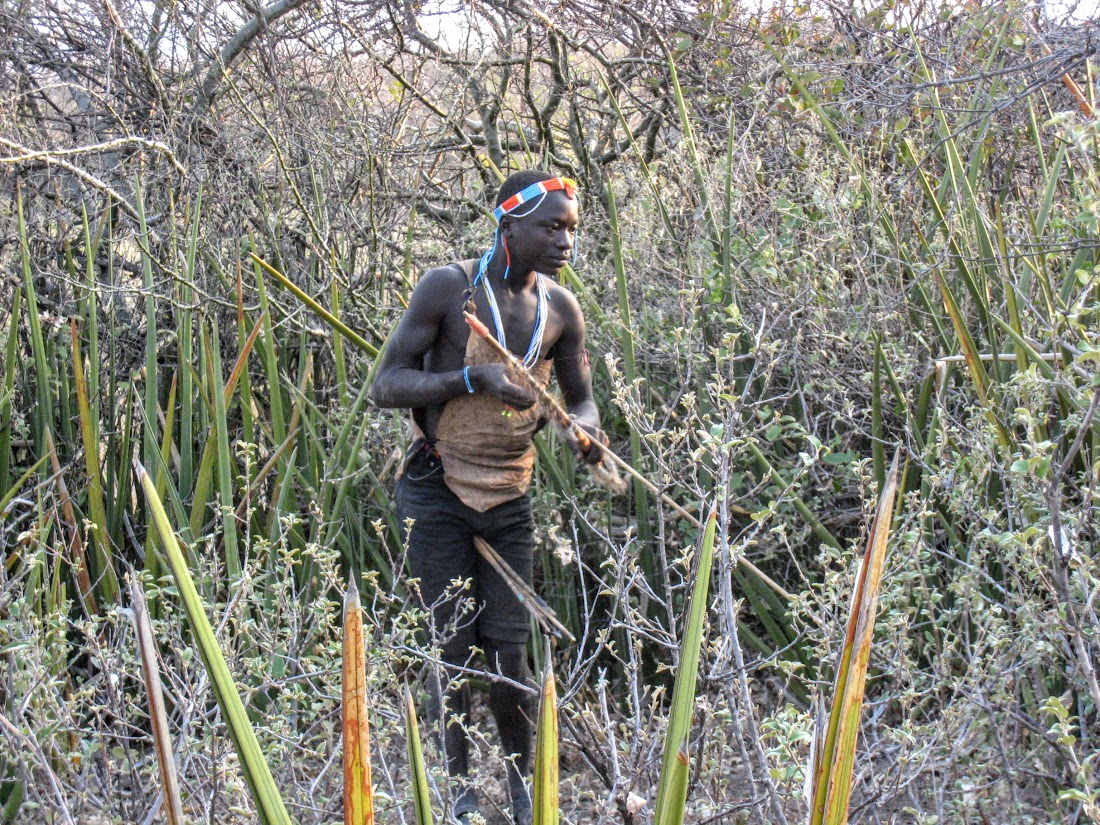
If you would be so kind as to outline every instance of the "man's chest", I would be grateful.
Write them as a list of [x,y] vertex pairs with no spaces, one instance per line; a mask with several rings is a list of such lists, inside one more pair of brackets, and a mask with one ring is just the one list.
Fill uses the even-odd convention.
[[[489,328],[499,340],[500,336],[497,324],[499,319],[499,329],[503,331],[504,341],[511,352],[521,358],[525,356],[536,333],[538,309],[536,300],[520,300],[523,296],[497,299],[496,314],[480,289],[474,297],[473,303],[476,317]],[[464,318],[464,307],[460,306],[447,314],[442,331],[441,341],[450,353],[465,353],[470,333],[470,329]],[[546,317],[542,337],[541,355],[545,355],[561,335],[563,328],[562,319],[552,306],[547,305],[545,309]]]

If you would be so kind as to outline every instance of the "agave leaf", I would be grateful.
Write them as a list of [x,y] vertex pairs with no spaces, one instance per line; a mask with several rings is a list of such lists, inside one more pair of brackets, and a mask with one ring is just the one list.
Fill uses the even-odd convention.
[[3,383],[0,387],[0,490],[7,490],[10,482],[11,436],[12,415],[19,323],[22,295],[20,289],[14,292],[14,302],[9,322],[5,354]]
[[179,283],[179,314],[178,341],[180,412],[180,463],[178,488],[185,494],[191,491],[195,471],[194,462],[195,441],[194,436],[193,345],[194,323],[192,306],[193,300],[193,285],[196,274],[196,264],[202,206],[203,193],[201,184],[194,205],[188,236],[185,259],[186,273]]
[[50,457],[49,455],[44,455],[25,471],[19,479],[7,490],[0,494],[0,519],[4,516],[7,507],[22,488],[25,483],[37,472]]
[[261,313],[261,324],[263,335],[261,346],[261,357],[265,370],[269,396],[268,400],[273,437],[276,443],[281,443],[285,440],[287,431],[278,361],[278,345],[271,318],[266,287],[259,264],[253,259],[253,266]]
[[[166,416],[162,415],[158,404],[158,421],[162,424],[160,449],[155,455],[157,462],[157,472],[155,476],[155,486],[159,498],[163,501],[167,490],[171,491],[168,497],[178,524],[183,524],[184,511],[176,489],[171,482],[169,464],[173,454],[173,440],[176,392],[177,388],[177,377],[173,374],[169,389],[167,404],[168,412]],[[161,577],[161,559],[156,552],[156,531],[148,531],[146,535],[146,572],[153,581]],[[194,562],[189,553],[188,562]]]
[[210,383],[215,389],[212,394],[214,399],[214,436],[217,452],[217,483],[222,515],[223,539],[226,567],[226,572],[233,582],[241,576],[241,563],[238,545],[237,523],[233,502],[234,479],[236,466],[230,450],[226,395],[218,391],[222,384],[219,334],[217,324],[211,324],[212,344],[207,349],[207,369],[211,379]]
[[99,610],[93,591],[93,587],[80,528],[57,454],[50,428],[47,426],[43,433],[52,467],[54,478],[60,498],[62,518],[68,531],[68,561],[73,569],[79,594],[85,609],[89,616],[94,616]]
[[[1047,175],[1046,182],[1035,220],[1035,231],[1037,235],[1041,235],[1045,232],[1055,197],[1058,185],[1062,181],[1061,170],[1067,151],[1067,143],[1059,142],[1055,156],[1051,163],[1049,172],[1045,168],[1043,173]],[[1041,153],[1042,146],[1037,147]],[[1032,108],[1032,117],[1034,117],[1034,112]]]
[[142,265],[146,328],[145,343],[144,406],[145,419],[142,455],[146,465],[155,466],[160,446],[157,430],[157,419],[159,388],[156,299],[151,250],[152,235],[147,224],[144,208],[144,201],[140,178],[134,177],[134,199],[139,223],[137,239]]
[[[620,232],[618,206],[613,188],[609,181],[606,187],[612,246],[611,250],[615,273],[619,315],[620,345],[622,350],[625,384],[631,388],[631,398],[637,403],[637,391],[633,389],[636,385],[637,373],[635,351],[635,339],[627,287],[627,277]],[[634,479],[634,499],[637,512],[636,522],[638,526],[640,540],[648,546],[653,540],[652,519],[648,495],[645,487],[639,480]],[[630,426],[631,465],[643,470],[641,437],[635,426]]]
[[24,219],[20,180],[16,179],[16,194],[19,241],[27,310],[26,315],[31,341],[36,378],[35,384],[37,397],[37,404],[34,413],[34,419],[37,423],[34,434],[41,454],[46,452],[44,436],[45,428],[53,426],[53,401],[50,389],[50,377],[52,373],[48,366],[45,343],[31,268],[29,243]]
[[[745,575],[735,566],[730,571],[740,590],[748,602],[753,616],[757,618],[768,632],[771,642],[762,649],[757,646],[758,637],[739,620],[739,629],[747,641],[766,656],[772,656],[776,650],[785,648],[796,642],[795,649],[802,646],[797,640],[786,616],[786,609],[778,594],[755,577]],[[796,692],[801,688],[792,682],[791,689]]]
[[[707,173],[703,165],[686,99],[679,81],[678,74],[671,52],[667,58],[667,62],[673,95],[677,106],[683,137],[692,165],[696,187],[696,195],[700,198],[708,232],[716,253],[720,250],[721,236],[708,194]],[[720,254],[716,254],[716,260],[720,260]]]
[[254,253],[250,253],[252,260],[261,267],[322,318],[331,327],[343,335],[374,359],[379,353],[378,349],[357,333],[348,327],[307,293],[292,282],[282,273]]
[[559,745],[556,683],[552,667],[549,645],[547,640],[536,737],[533,788],[533,825],[556,825],[559,821],[559,764],[558,751]]
[[880,492],[885,480],[884,430],[882,404],[882,373],[881,366],[884,356],[881,344],[881,339],[876,337],[875,343],[872,378],[872,454],[874,474]]
[[[349,496],[353,495],[358,482],[355,470],[363,463],[360,457],[360,449],[368,429],[369,416],[363,414],[362,410],[366,406],[369,388],[365,381],[349,410],[345,404],[341,406],[345,420],[343,425],[339,428],[337,438],[328,456],[333,465],[324,480],[321,494],[322,512],[330,512],[336,515],[338,520]],[[335,533],[343,531],[338,523],[333,523],[327,532],[326,544],[332,541]],[[316,409],[318,418],[323,418],[323,411]]]
[[686,778],[682,795],[678,788],[681,754],[686,758],[686,745],[693,715],[696,686],[708,599],[709,586],[717,524],[717,511],[712,510],[707,520],[699,552],[689,610],[680,646],[680,654],[673,693],[671,714],[665,742],[664,760],[658,791],[654,821],[658,825],[683,821],[684,802],[686,798]]
[[[348,382],[346,357],[343,337],[338,330],[334,330],[332,339],[334,359],[336,370],[337,389],[340,406],[346,407],[349,401],[347,392]],[[331,296],[330,301],[334,317],[339,318],[340,314],[340,293],[338,280],[333,279],[330,290]]]
[[157,661],[157,650],[147,607],[140,581],[136,577],[130,578],[131,606],[149,706],[149,712],[165,803],[163,809],[169,825],[183,825],[184,821],[180,789]]
[[[205,518],[205,513],[216,469],[215,464],[219,454],[220,440],[218,436],[218,402],[216,398],[208,399],[208,407],[214,414],[211,433],[206,440],[197,471],[190,523],[190,529],[193,535],[201,533]],[[267,313],[264,313],[243,345],[234,363],[223,388],[221,406],[227,410],[235,393],[238,382],[247,365],[248,358],[260,332]],[[205,356],[207,377],[214,376],[215,370],[211,367],[219,367],[216,372],[220,373],[220,356],[215,364],[210,364],[211,358]],[[203,349],[204,355],[209,352],[211,346],[205,345]],[[204,344],[208,344],[205,335],[200,335]],[[221,386],[219,377],[215,386]]]
[[945,307],[954,327],[979,400],[985,410],[987,418],[997,434],[999,443],[1006,449],[1011,446],[1011,438],[998,416],[989,396],[989,377],[981,360],[977,346],[966,325],[952,290],[937,270],[932,271],[944,301]]
[[404,711],[409,764],[413,785],[412,791],[416,825],[433,825],[433,817],[430,801],[427,771],[421,743],[415,707],[411,693],[406,685],[404,701]]
[[343,617],[343,699],[342,704],[344,799],[344,822],[348,825],[371,825],[374,821],[371,776],[369,724],[367,712],[367,692],[365,668],[366,659],[360,598],[354,579],[350,579],[345,595]]
[[87,376],[87,385],[93,412],[93,420],[100,421],[100,389],[101,385],[100,368],[100,337],[96,269],[96,261],[102,236],[102,226],[93,239],[86,203],[82,203],[81,208],[85,258],[85,288],[82,302],[82,312],[87,331],[89,370]]
[[[917,167],[916,172],[927,199],[935,214],[936,224],[940,229],[951,251],[951,258],[961,279],[977,310],[987,333],[991,347],[995,346],[996,337],[993,332],[988,296],[980,286],[972,271],[968,261],[973,257],[964,250],[959,241],[959,233],[953,232],[949,224],[946,207],[932,185],[923,169]],[[931,252],[926,239],[922,232],[920,236],[927,251]],[[984,230],[984,217],[979,215],[976,219]],[[955,151],[949,151],[950,157],[956,157]],[[947,141],[949,150],[953,145],[952,141]],[[909,153],[916,154],[910,145]]]
[[[253,412],[252,393],[250,374],[247,369],[242,369],[238,382],[240,386],[240,406],[242,440],[246,443],[256,443],[255,425]],[[243,270],[238,250],[236,264],[237,332],[239,350],[244,351],[249,338],[254,342],[260,331],[260,321],[254,324],[251,333],[247,332],[248,320],[245,316],[243,286]],[[247,357],[242,365],[246,367]],[[253,344],[247,344],[250,350]],[[243,359],[238,358],[238,363]]]
[[819,752],[815,747],[816,767],[813,779],[813,794],[810,812],[810,825],[846,825],[856,745],[879,592],[897,490],[901,449],[895,453],[878,505],[861,565],[856,578],[846,636],[840,654],[835,677],[832,707]]
[[[205,443],[198,467],[189,526],[192,535],[199,535],[203,529],[207,504],[214,482],[214,475],[218,473],[219,491],[223,498],[223,507],[232,507],[232,477],[228,438],[224,422],[239,381],[247,366],[247,361],[263,325],[265,312],[242,346],[221,392],[213,392],[207,406],[213,414],[210,434]],[[199,334],[203,345],[203,359],[209,383],[213,386],[222,387],[220,375],[220,358],[210,352],[218,353],[215,327],[215,340],[212,345],[204,334]],[[228,552],[230,547],[235,547],[235,520],[227,509],[223,520],[226,527],[227,571],[234,576],[234,564],[239,565],[239,556]],[[225,434],[225,451],[221,448]]]
[[231,739],[240,761],[240,770],[250,790],[257,817],[263,825],[290,825],[291,821],[250,723],[242,701],[192,578],[178,540],[172,528],[163,504],[157,495],[155,485],[142,465],[135,461],[135,473],[143,489],[170,566],[195,642],[206,668]]
[[656,825],[682,825],[685,814],[690,772],[690,760],[686,738],[680,745],[676,752],[675,759],[672,764],[668,785],[668,803],[665,809],[664,817],[655,820]]
[[[824,543],[839,550],[841,546],[839,542],[817,518],[801,498],[794,493],[790,493],[791,503],[806,521],[815,535]],[[787,484],[759,449],[752,441],[747,441],[747,445],[754,458],[768,475],[772,482],[781,488],[785,488]]]
[[119,599],[119,585],[113,562],[103,492],[99,453],[99,437],[95,419],[90,405],[76,323],[74,318],[71,325],[73,372],[84,452],[85,468],[88,481],[88,501],[91,518],[91,531],[96,550],[97,567],[102,577],[100,586],[106,601],[113,603]]
[[[111,459],[105,467],[108,474],[107,501],[120,503],[113,507],[109,515],[109,526],[110,534],[117,543],[117,538],[123,534],[123,518],[128,508],[120,505],[131,501],[134,478],[129,464],[132,453],[132,446],[135,414],[134,409],[135,386],[133,380],[126,380],[121,388],[117,385],[118,379],[113,370],[108,369],[110,383],[112,390],[118,390],[122,398],[122,403],[118,408],[121,418],[121,426],[113,429],[108,445]],[[113,433],[116,428],[122,430],[117,436]]]
[[[0,821],[10,824],[15,823],[25,795],[24,784],[21,780],[9,778],[0,783],[0,788],[7,784],[8,792],[7,798],[0,812]],[[1,761],[0,766],[4,766]]]

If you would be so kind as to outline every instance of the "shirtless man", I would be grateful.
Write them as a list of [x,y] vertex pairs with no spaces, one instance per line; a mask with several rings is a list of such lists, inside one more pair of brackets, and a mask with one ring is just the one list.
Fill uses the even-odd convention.
[[[545,387],[552,367],[569,414],[599,443],[605,443],[592,393],[582,313],[574,296],[554,280],[571,257],[579,219],[575,182],[536,171],[515,173],[502,184],[497,197],[495,245],[480,259],[431,269],[421,278],[387,346],[370,393],[378,407],[411,408],[415,439],[396,490],[397,513],[402,523],[413,520],[407,539],[410,566],[426,605],[432,605],[434,631],[442,636],[442,657],[448,665],[466,665],[475,647],[483,651],[489,672],[505,677],[491,682],[489,703],[508,762],[508,784],[515,823],[531,823],[531,802],[525,778],[530,772],[533,708],[531,692],[519,687],[530,682],[526,651],[530,623],[526,610],[498,574],[482,560],[471,542],[475,534],[484,539],[530,584],[533,570],[534,527],[528,491],[534,458],[532,437],[542,424],[535,394],[470,330],[461,313],[469,300],[477,316]],[[469,721],[469,687],[444,675],[445,745],[449,773],[462,783],[451,814],[464,825],[479,808],[474,790],[468,783],[468,745],[463,724]],[[472,581],[472,589],[454,594],[454,579]],[[598,446],[581,456],[584,461],[598,461]]]

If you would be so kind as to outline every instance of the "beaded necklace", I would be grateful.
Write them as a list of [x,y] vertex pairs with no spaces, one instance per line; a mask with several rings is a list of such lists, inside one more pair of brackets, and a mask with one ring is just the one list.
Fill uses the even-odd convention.
[[[524,365],[531,369],[535,364],[541,352],[547,317],[548,291],[545,284],[544,278],[540,273],[536,273],[536,290],[537,298],[535,324],[529,346],[523,360]],[[495,328],[496,338],[503,347],[507,348],[504,329],[494,292],[487,278],[481,279],[489,304],[490,314]]]
[[[489,303],[490,314],[494,324],[497,340],[503,347],[507,347],[502,321],[494,292],[486,275],[490,261],[501,242],[500,221],[506,214],[519,218],[532,214],[550,191],[563,190],[569,198],[575,198],[576,182],[566,178],[554,178],[532,184],[502,203],[494,211],[494,218],[497,224],[493,246],[481,258],[477,274],[472,285],[474,289],[481,281]],[[542,274],[536,272],[536,292],[537,296],[535,326],[529,346],[522,362],[529,368],[535,365],[541,352],[548,313],[548,291]],[[533,203],[526,211],[517,214],[514,210],[526,203]],[[506,280],[510,270],[510,255],[504,274]],[[507,245],[503,244],[507,256]]]

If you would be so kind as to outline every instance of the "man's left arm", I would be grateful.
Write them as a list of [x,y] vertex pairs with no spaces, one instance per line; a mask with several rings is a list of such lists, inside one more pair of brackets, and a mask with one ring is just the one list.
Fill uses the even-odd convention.
[[[563,297],[556,307],[562,315],[563,331],[549,353],[554,361],[555,376],[568,412],[578,425],[589,434],[595,444],[607,444],[607,437],[600,428],[600,416],[593,397],[590,366],[585,346],[585,323],[575,296],[562,289],[554,298]],[[599,460],[600,452],[596,447],[578,457],[593,464]]]

